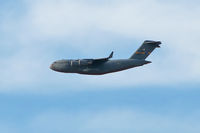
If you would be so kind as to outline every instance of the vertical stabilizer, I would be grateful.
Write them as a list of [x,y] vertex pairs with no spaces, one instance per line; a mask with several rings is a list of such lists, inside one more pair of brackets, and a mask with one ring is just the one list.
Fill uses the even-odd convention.
[[161,42],[159,41],[153,41],[148,40],[144,41],[144,42],[140,48],[129,58],[132,59],[146,59],[152,52],[155,48],[160,48],[160,46]]

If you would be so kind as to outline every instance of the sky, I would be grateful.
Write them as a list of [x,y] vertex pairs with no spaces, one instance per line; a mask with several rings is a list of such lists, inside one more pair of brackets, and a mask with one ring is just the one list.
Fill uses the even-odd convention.
[[[200,98],[200,62],[199,43],[200,29],[199,25],[200,21],[200,3],[196,0],[189,1],[185,0],[112,0],[20,0],[0,0],[0,71],[1,75],[0,80],[0,132],[7,133],[64,133],[68,132],[73,133],[130,133],[134,132],[143,133],[147,132],[154,133],[175,133],[179,132],[186,133],[200,133],[200,108],[199,104]],[[124,71],[101,76],[91,76],[75,74],[64,74],[55,72],[49,69],[50,64],[55,60],[64,59],[97,58],[106,57],[114,50],[114,59],[122,59],[129,58],[143,42],[145,40],[157,40],[162,41],[161,48],[154,51],[146,60],[154,62],[145,66]]]

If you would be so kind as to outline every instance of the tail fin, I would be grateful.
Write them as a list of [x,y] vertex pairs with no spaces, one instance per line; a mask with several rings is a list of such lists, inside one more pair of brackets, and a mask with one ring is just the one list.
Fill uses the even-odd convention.
[[148,40],[144,41],[144,42],[140,48],[129,58],[132,59],[146,59],[151,53],[155,48],[160,48],[160,46],[161,42],[159,41],[153,41]]

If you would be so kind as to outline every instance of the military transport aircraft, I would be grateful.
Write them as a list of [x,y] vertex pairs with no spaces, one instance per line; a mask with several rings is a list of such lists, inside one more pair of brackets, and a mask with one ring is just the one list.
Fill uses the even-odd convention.
[[128,69],[145,65],[151,63],[150,61],[146,61],[145,59],[149,56],[154,49],[158,47],[159,49],[161,42],[159,41],[154,41],[146,40],[138,50],[128,59],[122,59],[110,60],[113,56],[113,52],[111,53],[109,57],[105,58],[93,59],[85,59],[71,60],[73,59],[65,60],[59,60],[54,62],[50,67],[50,69],[51,69],[58,72],[69,73],[74,73],[90,75],[102,75],[104,74],[116,72]]

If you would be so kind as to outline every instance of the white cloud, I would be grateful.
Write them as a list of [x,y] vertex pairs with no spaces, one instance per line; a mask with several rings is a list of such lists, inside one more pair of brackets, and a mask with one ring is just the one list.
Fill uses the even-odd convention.
[[156,133],[162,132],[166,133],[170,132],[173,133],[177,132],[181,132],[185,133],[192,132],[196,133],[200,131],[198,119],[192,116],[193,115],[181,117],[170,115],[161,115],[139,111],[127,109],[118,109],[116,110],[109,110],[94,112],[85,112],[75,113],[54,111],[50,112],[45,112],[36,116],[25,125],[33,132],[74,132],[79,133],[85,132],[90,133],[109,133],[116,132],[114,133],[135,132],[141,133],[145,132]]
[[[148,1],[144,0],[140,1],[112,1],[99,4],[88,1],[66,1],[44,0],[42,1],[27,1],[27,13],[22,17],[18,18],[14,18],[7,16],[3,23],[2,28],[7,37],[11,34],[11,39],[4,40],[9,46],[9,48],[13,48],[9,45],[16,45],[21,49],[14,54],[5,59],[1,62],[1,66],[5,66],[5,69],[1,69],[2,76],[0,80],[1,85],[7,88],[14,89],[17,85],[18,87],[27,86],[31,86],[35,84],[51,84],[55,83],[54,85],[63,84],[68,80],[68,86],[73,89],[79,87],[88,88],[87,86],[95,87],[100,86],[103,88],[108,87],[137,86],[144,83],[151,85],[156,85],[175,84],[187,82],[200,82],[200,63],[199,61],[200,55],[198,51],[200,47],[198,43],[200,32],[198,24],[200,23],[199,6],[189,9],[185,8],[185,4],[164,3],[159,1],[152,0]],[[99,46],[94,43],[99,43],[99,39],[92,39],[94,44],[90,44],[90,41],[83,38],[90,38],[93,31],[102,31],[111,34],[119,35],[128,38],[137,38],[137,41],[147,39],[163,40],[163,44],[162,49],[157,50],[151,57],[153,64],[138,69],[102,76],[92,77],[94,76],[62,76],[55,73],[54,75],[47,70],[50,62],[49,56],[53,57],[53,53],[48,53],[48,49],[55,48],[55,44],[40,43],[49,40],[63,40],[68,44],[56,44],[56,45],[68,47],[73,47],[79,51],[85,51],[86,47],[88,52],[82,52],[87,56],[89,51],[104,51],[107,46],[105,39],[101,46],[103,49],[99,50]],[[110,43],[110,46],[120,51],[121,50],[116,48],[131,49],[124,44],[124,48],[118,44]],[[67,43],[66,39],[73,39],[72,43]],[[134,49],[141,44],[133,45]],[[7,47],[6,44],[2,47]]]

